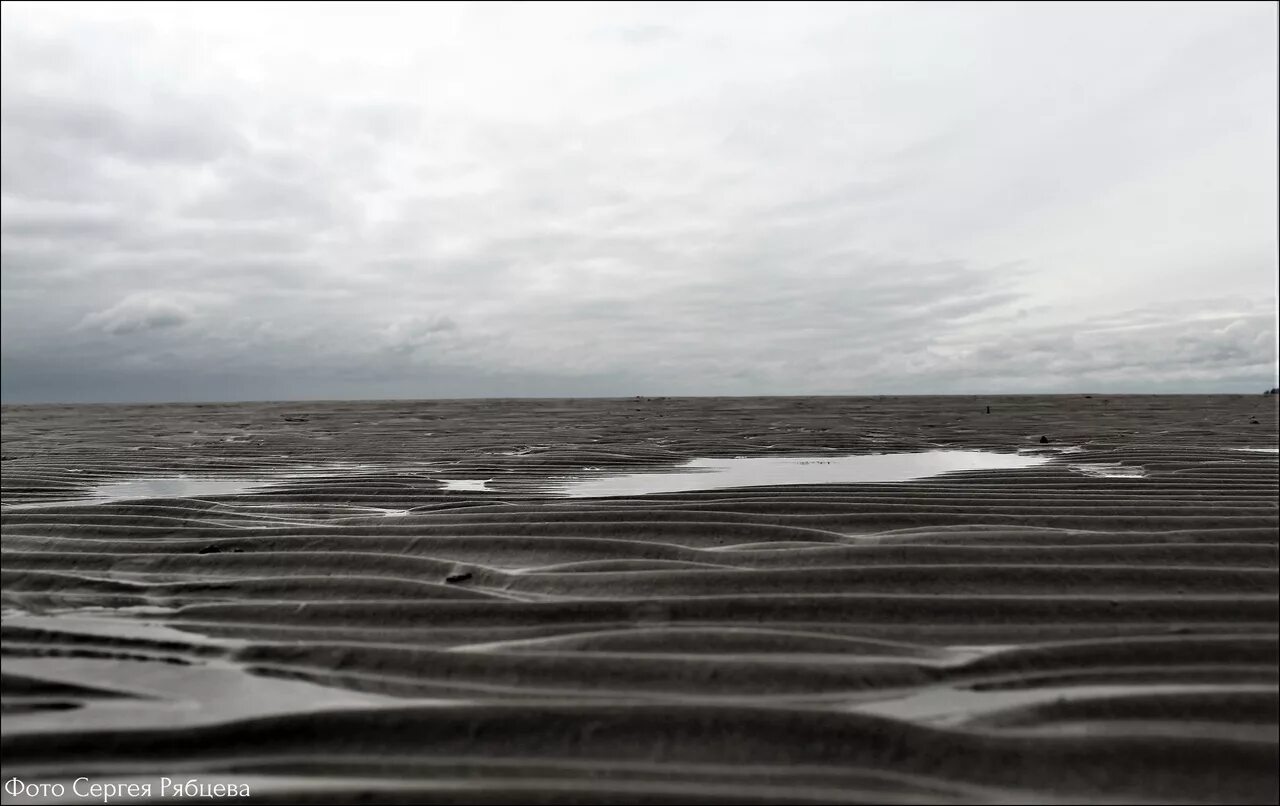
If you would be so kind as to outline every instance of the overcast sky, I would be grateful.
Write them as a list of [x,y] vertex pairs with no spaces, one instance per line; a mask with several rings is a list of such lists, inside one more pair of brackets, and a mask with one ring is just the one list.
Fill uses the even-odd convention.
[[1260,391],[1277,383],[1277,5],[799,4],[35,4],[3,3],[3,395],[6,402],[667,394],[849,394],[1098,391]]

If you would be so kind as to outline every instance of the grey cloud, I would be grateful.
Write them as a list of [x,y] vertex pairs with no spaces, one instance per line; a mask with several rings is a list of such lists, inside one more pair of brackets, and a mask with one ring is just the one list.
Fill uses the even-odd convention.
[[191,321],[193,314],[189,306],[176,299],[158,294],[145,293],[131,295],[110,308],[87,315],[79,326],[84,329],[97,329],[112,335],[125,335],[134,333],[178,327]]
[[335,199],[330,180],[311,165],[301,162],[254,154],[251,158],[231,162],[222,166],[217,184],[185,208],[184,214],[192,220],[211,219],[220,221],[251,222],[290,220],[320,225],[337,222],[342,205]]
[[382,332],[388,351],[399,354],[410,354],[427,347],[438,346],[447,347],[446,340],[458,330],[458,324],[447,316],[411,316],[399,319],[386,326]]
[[[922,18],[888,7],[829,5],[788,11],[765,4],[729,14],[712,6],[566,10],[530,16],[505,7],[498,21],[468,12],[439,25],[425,6],[418,26],[363,21],[377,48],[319,18],[266,20],[271,47],[243,34],[249,18],[168,16],[152,36],[135,35],[153,12],[131,8],[119,30],[92,19],[64,29],[33,11],[4,11],[1,280],[5,399],[112,397],[111,372],[156,398],[513,394],[693,394],[1056,391],[1085,385],[1126,391],[1271,386],[1275,375],[1274,194],[1259,183],[1274,159],[1272,100],[1274,41],[1258,33],[1274,14],[1203,6],[1155,18],[1131,8],[1101,27],[1092,11],[939,8]],[[181,55],[196,42],[210,42],[209,59],[193,65]],[[1071,36],[1091,49],[1083,64]]]
[[16,209],[7,203],[0,214],[0,233],[9,238],[50,240],[56,242],[65,240],[76,241],[108,239],[126,230],[126,223],[119,213],[99,207],[87,207],[55,205],[44,208]]
[[7,90],[4,96],[3,111],[6,136],[29,138],[95,154],[145,162],[208,162],[239,146],[238,139],[198,104],[175,99],[139,110],[124,110],[83,98],[60,98]]
[[675,30],[668,26],[652,24],[639,24],[617,29],[616,34],[622,41],[634,45],[646,45],[677,37]]
[[1032,327],[962,350],[960,354],[933,368],[939,378],[949,381],[961,379],[1005,387],[1034,378],[1048,388],[1069,388],[1080,384],[1135,391],[1156,379],[1164,383],[1184,381],[1199,385],[1217,378],[1264,380],[1274,366],[1277,331],[1274,315],[1260,312],[1233,317],[1196,320],[1168,316],[1153,308],[1142,326],[1115,329],[1107,326],[1091,327],[1087,320],[1071,327]]

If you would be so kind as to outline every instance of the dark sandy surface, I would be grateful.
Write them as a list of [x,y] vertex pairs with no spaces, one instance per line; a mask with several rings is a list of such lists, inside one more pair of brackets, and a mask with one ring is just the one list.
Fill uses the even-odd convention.
[[[3,777],[32,782],[190,780],[247,784],[260,802],[832,803],[837,802],[1277,802],[1277,453],[1277,428],[1276,396],[1078,397],[673,399],[234,404],[3,409]],[[955,473],[912,482],[775,486],[603,499],[552,497],[550,485],[567,477],[670,468],[693,457],[917,451],[937,448],[1040,452],[1053,460],[1036,468]],[[272,482],[247,494],[64,505],[104,483],[178,474]],[[1120,466],[1129,477],[1092,475],[1079,466]],[[488,480],[487,491],[459,489],[448,481]]]

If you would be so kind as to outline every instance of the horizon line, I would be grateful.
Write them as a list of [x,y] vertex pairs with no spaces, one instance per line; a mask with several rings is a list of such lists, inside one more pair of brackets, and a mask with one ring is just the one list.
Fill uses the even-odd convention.
[[0,400],[0,407],[31,406],[200,406],[288,403],[393,403],[537,400],[647,400],[686,399],[791,399],[814,398],[934,398],[1069,397],[1161,397],[1272,396],[1279,386],[1260,392],[1108,392],[1104,391],[1052,392],[937,393],[933,394],[910,393],[736,394],[651,394],[592,396],[536,395],[448,397],[334,398],[289,398],[221,400],[46,401],[17,402]]

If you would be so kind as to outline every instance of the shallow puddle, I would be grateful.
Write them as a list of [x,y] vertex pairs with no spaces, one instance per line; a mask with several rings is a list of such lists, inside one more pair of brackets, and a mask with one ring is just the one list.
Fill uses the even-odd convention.
[[[114,482],[99,483],[88,488],[82,496],[71,499],[5,505],[5,510],[33,509],[50,507],[89,506],[113,503],[121,501],[166,498],[199,498],[209,496],[236,495],[301,483],[305,481],[322,481],[330,479],[348,479],[383,473],[386,469],[370,463],[346,462],[335,462],[321,465],[303,465],[294,467],[285,472],[259,473],[258,477],[205,477],[178,475],[144,477]],[[403,514],[402,511],[386,510],[387,514]]]
[[1166,694],[1211,693],[1225,693],[1255,689],[1251,687],[1216,685],[1078,685],[1055,687],[980,691],[961,687],[941,686],[913,691],[900,697],[856,703],[846,707],[849,711],[871,714],[909,721],[949,726],[958,726],[1002,711],[1050,704],[1073,700]]
[[164,498],[197,498],[205,496],[235,495],[281,484],[281,480],[256,480],[241,478],[204,478],[179,476],[134,479],[126,481],[105,483],[92,486],[85,497],[59,501],[48,501],[24,504],[6,505],[6,509],[29,509],[33,508],[100,505],[122,501]]
[[192,477],[147,478],[97,485],[92,492],[92,496],[99,499],[116,500],[146,498],[187,498],[211,495],[227,495],[236,494],[280,483],[262,480],[193,478]]
[[847,456],[759,456],[692,460],[669,470],[577,479],[553,484],[551,492],[570,497],[592,497],[649,494],[758,486],[902,482],[958,471],[1016,469],[1042,465],[1049,461],[1048,457],[978,451],[928,451],[912,453]]
[[1099,478],[1143,478],[1147,475],[1145,469],[1141,467],[1123,465],[1118,463],[1088,463],[1069,465],[1069,469],[1090,477]]
[[[55,665],[41,658],[6,658],[5,673],[53,682],[117,692],[121,696],[112,698],[71,698],[77,707],[68,710],[42,711],[6,720],[5,733],[12,734],[70,731],[192,727],[281,714],[297,714],[324,710],[404,707],[404,699],[320,685],[316,683],[253,674],[240,664],[217,658],[191,665],[116,659],[60,658]],[[413,704],[455,705],[457,700],[413,700]]]
[[[401,708],[406,706],[470,704],[465,698],[401,698],[331,686],[305,680],[258,673],[231,658],[230,654],[252,643],[243,639],[209,637],[154,621],[119,617],[129,611],[137,614],[141,609],[82,609],[58,615],[9,614],[5,619],[6,626],[42,630],[61,639],[55,644],[68,654],[52,659],[41,657],[5,657],[4,673],[51,683],[85,687],[109,696],[66,695],[61,701],[73,707],[5,715],[4,731],[7,735],[59,731],[192,727],[267,716],[340,709]],[[77,646],[100,647],[99,638],[139,642],[129,655],[110,658],[74,656]],[[162,617],[170,611],[151,607],[146,615]],[[212,654],[198,654],[202,648]]]
[[445,490],[455,491],[493,492],[487,485],[492,479],[484,480],[459,479],[457,480],[440,480],[443,485]]

